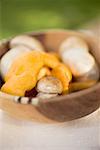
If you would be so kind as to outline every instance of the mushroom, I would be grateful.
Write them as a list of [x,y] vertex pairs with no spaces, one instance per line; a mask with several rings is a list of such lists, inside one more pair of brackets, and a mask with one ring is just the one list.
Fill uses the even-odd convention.
[[99,69],[97,64],[95,63],[93,67],[92,66],[91,70],[88,71],[88,72],[77,78],[77,81],[84,81],[93,80],[98,81],[100,76],[100,74]]
[[47,76],[51,75],[50,69],[48,67],[44,67],[42,68],[41,68],[38,74],[37,79],[38,80],[39,80],[44,77]]
[[53,94],[49,93],[51,94],[40,92],[39,92],[36,97],[43,99],[47,99],[50,98],[55,97],[59,94]]
[[24,46],[25,45],[19,45],[11,49],[6,53],[3,55],[0,61],[0,71],[2,78],[4,78],[10,67],[14,60],[21,54],[25,52],[29,51],[29,48]]
[[71,49],[75,50],[76,49],[80,51],[81,50],[87,52],[89,51],[88,45],[87,44],[81,37],[77,36],[71,36],[67,38],[61,43],[59,51],[62,55],[63,50],[64,51],[71,50]]
[[81,90],[88,88],[94,85],[95,83],[96,85],[96,81],[94,80],[89,80],[85,82],[84,81],[82,82],[74,82],[69,84],[69,90],[68,91],[69,93]]
[[59,63],[59,65],[53,69],[52,70],[51,72],[53,76],[60,80],[63,86],[63,93],[66,93],[68,90],[69,83],[71,82],[72,78],[72,74],[70,70],[65,64],[61,63]]
[[[56,56],[53,56],[51,54],[50,55],[43,52],[40,52],[40,51],[30,51],[21,55],[21,56],[18,57],[13,62],[6,75],[6,74],[4,79],[5,79],[5,82],[1,88],[1,91],[5,92],[5,93],[8,93],[14,95],[24,96],[25,94],[25,92],[30,90],[36,86],[38,80],[38,73],[39,73],[39,71],[45,66],[48,66],[48,68],[54,69],[54,67],[57,67],[60,63],[56,57]],[[56,89],[56,86],[60,84],[61,86],[60,87],[62,87],[62,84],[59,83],[60,81],[59,80],[53,80],[56,81],[55,83],[56,84],[56,83],[59,83],[59,84],[55,85],[55,90],[59,90],[59,88],[58,88],[59,86],[57,87],[57,89]],[[69,73],[67,73],[67,67],[65,71],[60,74],[63,76],[63,74],[65,74],[66,73],[66,80],[69,81],[67,80],[67,77]],[[52,61],[50,60],[48,61],[48,59],[52,58]],[[58,91],[58,93],[61,93],[61,91]],[[57,82],[57,81],[59,81],[59,82]]]
[[26,35],[19,35],[21,36],[17,36],[13,38],[10,42],[10,48],[12,48],[18,45],[23,45],[33,50],[34,50],[44,51],[44,49],[42,45],[38,40],[33,37]]
[[58,94],[62,93],[63,88],[62,84],[60,80],[52,76],[49,76],[45,77],[39,80],[39,82],[37,84],[37,91],[40,92],[51,94]]
[[[78,47],[78,43],[77,43],[78,41],[76,43],[76,45],[72,43],[72,47],[71,48],[71,44],[69,41],[69,45],[66,41],[66,49],[62,50],[61,49],[62,45],[60,48],[60,55],[62,60],[70,69],[72,73],[76,80],[80,81],[93,80],[98,80],[99,78],[99,71],[98,66],[96,62],[94,57],[88,52],[88,48],[86,52],[85,44],[82,51],[82,47],[80,48]],[[80,47],[80,42],[79,45]],[[74,48],[75,45],[75,50]],[[70,39],[68,40],[70,41]],[[77,45],[77,48],[76,46]]]

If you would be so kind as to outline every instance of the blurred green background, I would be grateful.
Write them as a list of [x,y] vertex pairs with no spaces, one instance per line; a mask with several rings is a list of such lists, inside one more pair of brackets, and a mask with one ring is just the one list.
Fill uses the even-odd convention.
[[0,38],[3,38],[11,36],[25,32],[36,30],[46,29],[53,28],[58,28],[77,29],[82,28],[83,26],[92,20],[94,20],[97,18],[99,18],[100,12],[100,0],[0,0]]

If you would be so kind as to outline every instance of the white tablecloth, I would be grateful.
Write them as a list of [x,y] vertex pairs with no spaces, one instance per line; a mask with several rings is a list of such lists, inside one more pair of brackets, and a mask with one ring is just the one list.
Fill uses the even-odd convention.
[[60,124],[42,124],[34,122],[31,122],[16,120],[12,118],[5,113],[1,111],[0,112],[0,150],[100,150],[100,110],[97,110],[97,111],[85,117],[84,118],[69,122]]

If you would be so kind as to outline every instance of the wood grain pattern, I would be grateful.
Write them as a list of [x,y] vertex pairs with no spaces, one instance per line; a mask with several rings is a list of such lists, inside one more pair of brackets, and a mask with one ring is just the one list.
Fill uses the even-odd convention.
[[[89,114],[99,108],[100,104],[100,85],[99,81],[96,85],[88,89],[78,92],[63,96],[56,97],[56,98],[40,100],[36,106],[28,105],[18,104],[10,100],[8,99],[10,98],[0,98],[0,108],[7,112],[11,115],[17,118],[22,119],[27,119],[33,121],[45,122],[49,123],[58,122],[62,122],[71,120],[79,118]],[[34,36],[41,41],[47,51],[51,50],[52,51],[57,51],[61,42],[67,37],[71,35],[77,35],[83,38],[88,44],[90,48],[91,52],[94,56],[98,63],[100,69],[100,48],[98,44],[98,37],[95,37],[87,35],[83,33],[71,31],[61,30],[49,30],[51,31],[38,32],[28,33],[29,35]],[[8,48],[3,49],[5,48],[0,47],[0,55],[4,54],[4,53],[7,49]],[[8,47],[8,43],[7,41],[6,47]]]

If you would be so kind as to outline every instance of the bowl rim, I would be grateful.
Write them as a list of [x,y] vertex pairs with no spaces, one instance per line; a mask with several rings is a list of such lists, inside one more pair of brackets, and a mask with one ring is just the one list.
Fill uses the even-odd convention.
[[[36,98],[36,97],[31,98],[33,101],[34,102],[30,104],[33,104],[31,105],[38,106],[39,102],[47,103],[48,102],[56,102],[61,100],[65,100],[73,98],[77,98],[81,96],[79,95],[83,96],[92,92],[100,88],[100,82],[97,82],[95,85],[89,88],[75,92],[67,94],[68,95],[60,95],[56,97],[44,99],[41,100],[40,98]],[[48,33],[55,32],[64,32],[84,34],[86,35],[87,32],[87,36],[91,36],[91,38],[95,37],[94,33],[93,35],[92,32],[89,30],[75,30],[65,29],[61,29],[57,28],[59,29],[47,29],[35,31],[25,32],[21,34],[17,34],[20,35],[34,35],[32,36],[36,35],[41,34],[48,32]],[[13,95],[0,91],[0,98],[7,99],[13,101],[18,102],[17,100],[20,98],[29,99],[30,97],[21,96]],[[0,42],[7,42],[13,38],[15,36],[13,36],[7,39],[1,39]],[[23,105],[23,103],[19,103],[22,105]]]
[[[41,100],[40,98],[36,98],[36,97],[31,98],[33,101],[33,103],[30,103],[35,106],[36,106],[40,103],[39,102],[47,103],[48,102],[56,102],[62,100],[76,98],[80,97],[80,95],[83,96],[88,94],[100,88],[100,83],[97,83],[97,84],[89,88],[75,92],[64,95],[58,95],[60,96],[50,98],[44,99]],[[17,101],[19,98],[23,98],[27,99],[28,98],[29,100],[30,97],[21,96],[13,95],[6,93],[0,91],[0,98],[2,98],[17,102]],[[23,106],[23,103],[19,103],[22,104]]]

